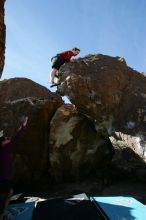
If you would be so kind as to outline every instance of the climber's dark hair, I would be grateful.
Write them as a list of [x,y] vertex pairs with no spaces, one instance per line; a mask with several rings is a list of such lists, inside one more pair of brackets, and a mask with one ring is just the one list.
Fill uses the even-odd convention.
[[72,50],[79,51],[80,51],[80,49],[76,47],[75,47],[73,48],[72,49]]

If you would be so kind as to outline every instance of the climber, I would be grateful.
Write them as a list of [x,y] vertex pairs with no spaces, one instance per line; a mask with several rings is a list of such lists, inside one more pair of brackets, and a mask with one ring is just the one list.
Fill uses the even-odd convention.
[[79,54],[80,53],[80,49],[79,49],[75,47],[71,50],[62,52],[57,54],[56,56],[52,57],[51,61],[52,63],[52,69],[51,73],[52,83],[51,87],[59,85],[59,79],[58,79],[56,83],[55,81],[55,77],[58,78],[59,78],[58,74],[58,71],[63,64],[67,62],[74,62],[74,59],[71,59],[72,56],[75,56]]
[[3,220],[4,218],[4,213],[5,209],[8,205],[11,197],[13,193],[13,191],[11,183],[11,179],[12,161],[12,150],[15,145],[17,142],[22,136],[25,130],[27,123],[28,119],[27,115],[24,119],[22,124],[18,130],[16,135],[14,137],[10,138],[4,136],[3,131],[0,131],[0,220]]

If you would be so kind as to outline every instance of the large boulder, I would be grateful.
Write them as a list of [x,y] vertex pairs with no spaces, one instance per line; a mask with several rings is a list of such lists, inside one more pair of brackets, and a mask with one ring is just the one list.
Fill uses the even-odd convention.
[[0,3],[0,79],[1,77],[4,65],[5,55],[5,44],[6,28],[4,22],[4,6],[5,0],[1,0]]
[[113,147],[108,138],[106,139],[101,136],[96,130],[93,123],[84,116],[77,111],[74,105],[69,104],[67,105],[63,105],[57,109],[57,110],[51,121],[50,126],[49,147],[49,151],[50,169],[51,175],[57,182],[63,181],[80,180],[87,177],[96,176],[98,169],[108,166],[111,161],[114,151]]
[[95,125],[97,131],[101,131],[106,136],[113,136],[119,138],[123,141],[123,144],[129,147],[137,153],[142,159],[146,160],[146,135],[145,131],[146,123],[146,76],[128,67],[124,59],[119,57],[112,57],[99,54],[97,55],[90,55],[79,59],[75,62],[66,64],[60,69],[61,81],[62,83],[59,90],[62,94],[67,96],[73,104],[77,107],[78,111],[91,119]]
[[[3,129],[6,136],[10,137],[15,135],[18,129],[22,122],[23,117],[26,115],[29,117],[28,124],[26,131],[15,147],[13,153],[14,153],[13,174],[13,180],[15,183],[28,184],[36,183],[42,180],[46,181],[48,174],[48,166],[49,162],[48,155],[48,151],[49,125],[52,118],[56,111],[63,103],[62,99],[57,95],[52,93],[45,88],[29,80],[25,79],[13,79],[6,81],[0,81],[0,93],[2,94],[1,98],[0,107],[0,130]],[[5,90],[6,95],[7,96],[3,95]]]

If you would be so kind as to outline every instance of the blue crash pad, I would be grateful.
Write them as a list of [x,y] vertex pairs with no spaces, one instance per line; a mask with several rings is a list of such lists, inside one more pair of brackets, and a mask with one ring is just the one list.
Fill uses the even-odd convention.
[[100,209],[103,214],[106,218],[106,219],[115,220],[145,220],[146,218],[146,206],[141,203],[135,199],[131,197],[119,196],[115,196],[117,197],[93,197],[91,198],[95,204],[98,209]]
[[31,220],[33,215],[33,213],[35,206],[35,202],[32,202],[28,203],[20,203],[11,205],[10,204],[6,210],[6,214],[8,217],[9,218],[13,220]]

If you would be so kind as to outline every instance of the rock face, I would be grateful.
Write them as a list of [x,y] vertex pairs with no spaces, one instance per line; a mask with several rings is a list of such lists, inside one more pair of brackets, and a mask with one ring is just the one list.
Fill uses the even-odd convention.
[[126,66],[125,62],[121,62],[117,57],[117,59],[112,57],[101,55],[94,55],[96,56],[91,56],[80,59],[73,63],[69,63],[63,66],[61,70],[61,74],[63,82],[60,89],[63,94],[68,96],[70,100],[78,109],[89,117],[102,122],[107,120],[110,122],[116,113],[117,108],[120,104],[121,99],[123,94],[125,90],[129,85],[130,76],[126,73],[131,71],[131,77],[132,75],[132,70]]
[[50,127],[49,148],[50,170],[51,174],[58,182],[62,181],[77,180],[87,177],[95,175],[99,167],[105,167],[110,162],[114,152],[113,147],[109,140],[105,140],[102,136],[97,133],[93,124],[84,116],[78,113],[75,106],[69,104],[67,105],[62,105],[56,112],[51,122]]
[[[24,135],[19,141],[17,147],[16,145],[14,149],[13,178],[13,182],[21,184],[28,184],[37,183],[40,179],[45,181],[48,175],[48,166],[49,162],[48,155],[48,134],[49,126],[51,119],[55,113],[58,107],[62,105],[63,103],[62,99],[57,95],[50,92],[45,88],[29,80],[25,79],[13,79],[6,81],[0,81],[0,93],[2,94],[1,98],[0,107],[0,130],[3,129],[6,136],[14,136],[18,128],[22,122],[23,116],[28,115],[29,117],[28,126]],[[5,91],[7,96],[3,93]]]
[[20,141],[14,150],[14,157],[13,178],[16,183],[35,183],[41,181],[47,181],[49,177],[54,179],[58,182],[81,180],[90,176],[95,176],[105,181],[109,178],[124,178],[132,177],[137,178],[142,181],[146,179],[146,147],[146,135],[145,130],[146,124],[146,77],[127,66],[124,59],[117,57],[112,57],[101,55],[91,55],[84,58],[80,58],[76,62],[66,64],[60,69],[61,79],[61,84],[58,91],[67,96],[71,100],[72,104],[65,104],[60,96],[37,84],[30,80],[17,78],[3,81],[0,82],[0,129],[4,129],[6,135],[10,136],[15,134],[17,128],[18,128],[23,115],[29,115],[29,120],[28,127],[24,136]]
[[63,104],[61,97],[56,94],[51,93],[50,91],[28,79],[14,78],[16,79],[4,80],[0,82],[0,91],[1,95],[0,104],[0,130],[3,129],[6,136],[14,136],[21,123],[23,116],[28,115],[29,117],[28,125],[24,135],[15,147],[13,153],[14,157],[13,170],[13,182],[21,184],[30,184],[37,183],[41,180],[43,182],[47,181],[49,176],[59,182],[80,180],[96,174],[98,168],[107,166],[110,162],[114,152],[113,148],[109,139],[103,138],[101,134],[97,133],[93,123],[77,111],[74,105],[70,104]]
[[36,83],[31,80],[24,78],[11,78],[13,79],[4,80],[0,82],[0,92],[1,94],[0,99],[0,103],[9,101],[13,101],[19,99],[31,97],[42,98],[48,98],[53,100],[53,99],[57,97],[58,99],[62,100],[60,96],[55,95],[46,88]]
[[1,0],[0,3],[0,79],[1,77],[4,65],[5,53],[5,42],[6,28],[4,22],[4,6],[5,0]]
[[146,135],[145,131],[146,123],[146,77],[126,65],[125,60],[118,57],[112,57],[99,54],[100,55],[92,55],[79,59],[73,63],[69,63],[63,66],[60,71],[62,84],[59,89],[61,93],[67,96],[73,104],[77,107],[78,111],[90,118],[95,124],[97,131],[102,131],[103,135],[112,136],[111,140],[121,140],[124,146],[128,146],[137,153],[142,159],[146,160]]

